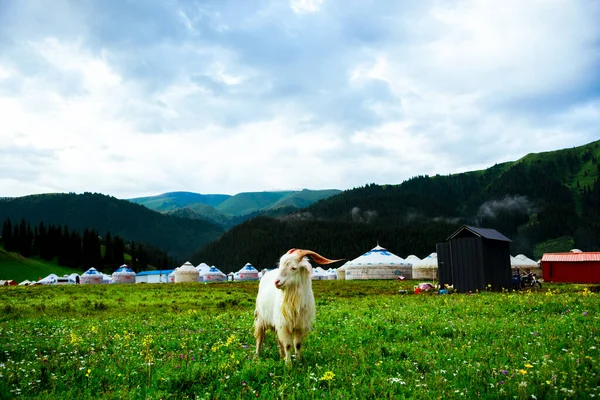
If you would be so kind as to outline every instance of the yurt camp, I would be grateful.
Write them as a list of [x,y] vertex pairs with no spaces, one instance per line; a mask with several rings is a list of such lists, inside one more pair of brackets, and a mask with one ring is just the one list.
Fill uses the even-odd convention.
[[112,283],[125,283],[134,284],[135,282],[136,273],[125,264],[117,269],[112,275]]
[[175,272],[175,283],[190,282],[199,282],[200,279],[198,270],[189,262],[185,262],[183,265],[175,269],[174,274]]
[[217,268],[213,266],[207,271],[203,271],[199,274],[201,274],[201,281],[204,282],[220,282],[227,281],[227,275],[222,272]]
[[254,280],[259,280],[258,273],[259,275],[258,271],[252,264],[248,263],[247,263],[235,274],[234,275],[234,280],[238,281]]
[[338,279],[356,280],[357,279],[396,279],[401,276],[407,279],[412,279],[412,265],[400,257],[377,245],[376,247],[357,258],[346,263],[337,270],[338,275]]
[[437,253],[434,252],[429,255],[421,260],[414,262],[412,269],[413,275],[413,279],[424,280],[438,280],[438,266]]
[[81,284],[103,284],[104,278],[103,274],[94,268],[92,267],[85,272],[81,275],[80,280]]

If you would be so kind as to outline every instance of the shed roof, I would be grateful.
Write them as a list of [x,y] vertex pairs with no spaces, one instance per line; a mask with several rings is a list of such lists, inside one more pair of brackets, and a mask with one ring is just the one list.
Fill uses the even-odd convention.
[[543,254],[541,261],[544,262],[581,262],[596,261],[600,261],[600,252],[588,252],[574,253],[568,252],[570,253],[547,253]]
[[494,229],[474,227],[472,226],[464,225],[461,227],[445,240],[451,240],[463,231],[466,230],[470,232],[479,237],[485,238],[485,239],[502,241],[511,242],[511,240]]

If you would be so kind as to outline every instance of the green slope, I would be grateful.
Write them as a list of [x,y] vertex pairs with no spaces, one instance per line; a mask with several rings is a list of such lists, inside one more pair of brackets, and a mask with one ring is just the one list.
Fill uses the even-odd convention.
[[198,204],[203,204],[214,207],[231,197],[230,195],[218,194],[202,194],[190,192],[171,192],[153,196],[126,199],[132,202],[139,204],[156,211],[167,211],[187,207]]
[[159,213],[137,204],[105,195],[88,193],[76,194],[51,194],[27,196],[0,201],[0,221],[8,217],[15,222],[23,218],[34,226],[42,222],[57,225],[68,225],[69,229],[75,229],[81,231],[86,228],[95,229],[102,235],[109,231],[126,239],[149,244],[165,250],[174,258],[184,258],[199,247],[215,239],[223,233],[223,228],[206,221],[180,218]]
[[231,215],[244,215],[262,209],[269,208],[278,201],[295,192],[293,191],[282,191],[280,192],[255,192],[239,193],[219,204],[216,208],[223,213]]
[[285,207],[305,208],[318,201],[338,194],[343,191],[335,189],[327,190],[311,190],[305,189],[301,191],[291,193],[269,206],[268,209],[273,209]]
[[52,273],[61,276],[73,273],[81,273],[81,271],[60,266],[53,262],[49,262],[38,258],[26,258],[16,253],[10,252],[6,252],[3,247],[0,247],[0,279],[11,279],[20,282],[24,280],[36,281]]
[[216,207],[216,209],[226,214],[239,216],[249,214],[258,211],[270,210],[285,207],[304,208],[318,201],[335,195],[342,192],[336,189],[324,190],[309,190],[305,189],[300,191],[259,192],[240,193],[228,199]]

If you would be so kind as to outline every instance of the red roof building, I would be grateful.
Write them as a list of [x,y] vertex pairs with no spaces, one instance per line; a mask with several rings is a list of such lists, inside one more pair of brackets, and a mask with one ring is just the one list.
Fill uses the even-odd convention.
[[568,253],[550,253],[544,254],[541,260],[541,265],[543,273],[544,281],[555,282],[584,283],[600,283],[600,252],[572,252]]

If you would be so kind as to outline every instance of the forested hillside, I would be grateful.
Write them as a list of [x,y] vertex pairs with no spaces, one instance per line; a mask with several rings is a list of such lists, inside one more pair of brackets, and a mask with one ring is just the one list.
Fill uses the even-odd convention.
[[13,221],[24,219],[33,225],[41,223],[66,226],[70,229],[83,233],[84,229],[93,229],[102,234],[109,231],[127,240],[150,244],[167,251],[170,256],[176,259],[186,258],[195,250],[219,237],[223,232],[222,228],[208,222],[160,214],[145,207],[130,202],[99,194],[86,193],[82,194],[52,194],[36,195],[0,200],[0,221],[9,218]]
[[261,267],[274,263],[283,252],[292,247],[308,247],[332,257],[354,258],[373,247],[378,242],[403,258],[412,253],[422,258],[435,250],[435,244],[442,241],[463,223],[496,229],[512,239],[511,254],[523,253],[535,259],[541,257],[540,251],[551,251],[554,243],[571,243],[584,250],[600,250],[600,192],[599,177],[600,140],[581,147],[545,153],[531,154],[518,161],[497,165],[485,170],[445,176],[417,176],[398,185],[381,185],[369,184],[320,201],[302,210],[276,218],[257,218],[234,228],[215,242],[198,251],[193,260],[222,265],[227,269],[229,265],[242,265],[248,261],[257,263]]

